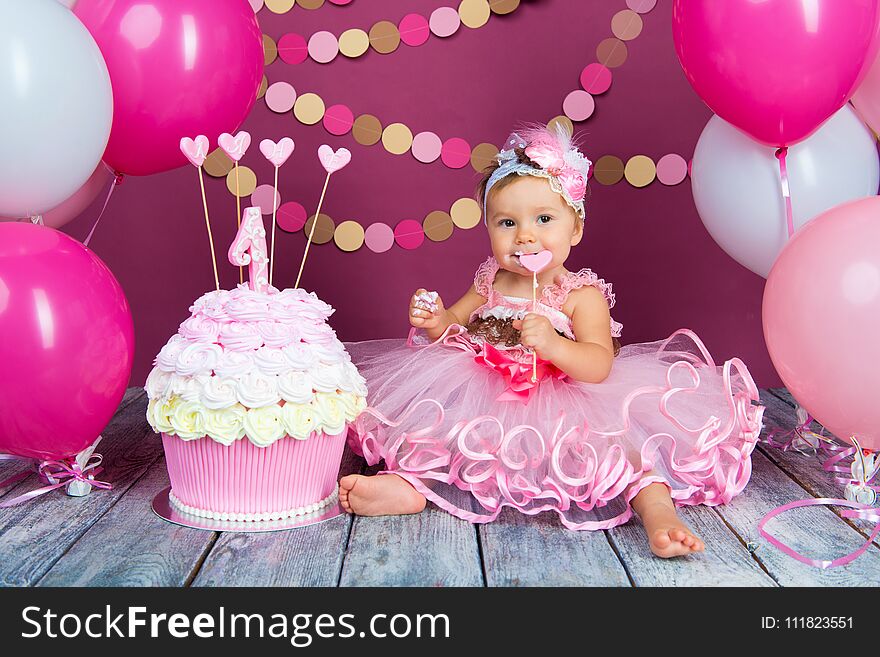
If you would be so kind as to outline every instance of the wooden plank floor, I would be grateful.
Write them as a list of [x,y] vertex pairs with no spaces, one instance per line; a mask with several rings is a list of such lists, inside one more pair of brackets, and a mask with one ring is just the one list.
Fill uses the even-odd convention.
[[[106,466],[101,478],[113,483],[112,491],[97,490],[80,499],[55,492],[18,506],[0,510],[0,585],[7,586],[445,586],[880,586],[880,540],[862,556],[845,567],[824,571],[801,564],[775,549],[757,535],[757,522],[770,508],[805,497],[839,497],[840,487],[821,469],[821,458],[759,446],[753,455],[753,475],[744,492],[726,506],[682,508],[682,516],[706,542],[706,553],[667,561],[652,557],[638,519],[606,532],[574,532],[566,530],[552,513],[528,517],[508,509],[491,525],[472,525],[429,505],[424,513],[412,516],[371,518],[344,516],[316,525],[283,532],[252,534],[198,531],[169,524],[154,515],[149,507],[153,496],[169,484],[160,441],[145,422],[146,397],[140,388],[129,389],[99,446]],[[839,517],[839,508],[817,507],[793,511],[771,521],[767,528],[799,550],[817,557],[839,556],[857,547],[870,533],[869,525]],[[785,390],[762,391],[767,427],[795,425],[794,401]],[[12,497],[39,486],[36,476],[0,491],[0,499]],[[365,463],[347,450],[342,465],[343,473],[364,471]],[[0,461],[0,481],[23,469],[21,464]],[[751,540],[759,545],[752,553],[746,546]]]

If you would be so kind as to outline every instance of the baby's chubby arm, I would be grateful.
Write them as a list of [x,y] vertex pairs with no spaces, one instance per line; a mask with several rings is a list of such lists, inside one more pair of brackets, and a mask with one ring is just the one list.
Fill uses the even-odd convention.
[[614,354],[610,325],[610,313],[606,299],[598,289],[590,286],[581,288],[570,293],[563,310],[571,316],[576,341],[560,336],[546,317],[529,312],[523,320],[513,323],[522,333],[522,345],[534,348],[538,356],[550,361],[575,380],[590,383],[599,383],[610,375]]
[[[409,319],[412,326],[424,329],[429,338],[436,341],[451,324],[466,324],[472,312],[486,302],[486,298],[476,292],[475,286],[472,287],[454,304],[447,310],[438,294],[435,298],[423,288],[419,288],[410,299],[409,312]],[[429,300],[429,294],[433,304]]]

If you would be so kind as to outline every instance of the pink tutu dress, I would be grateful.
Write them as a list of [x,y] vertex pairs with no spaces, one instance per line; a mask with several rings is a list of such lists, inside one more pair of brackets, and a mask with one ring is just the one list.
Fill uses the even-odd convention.
[[[512,321],[532,311],[532,300],[503,296],[492,287],[499,264],[491,257],[476,271],[475,288],[488,301],[471,315],[467,327],[453,325],[435,342],[411,332],[408,340],[378,340],[345,345],[368,385],[368,407],[350,427],[348,443],[372,465],[384,460],[384,472],[401,476],[432,502],[456,516],[477,523],[493,521],[506,505],[528,514],[554,510],[566,527],[576,530],[608,529],[626,522],[632,515],[631,499],[652,481],[666,483],[677,505],[725,504],[744,489],[751,472],[750,456],[760,435],[762,414],[757,387],[743,362],[734,358],[717,367],[700,339],[690,330],[679,330],[663,341],[625,345],[615,357],[610,375],[599,384],[573,381],[551,363],[538,359],[538,383],[532,383],[532,353],[515,343]],[[559,333],[574,340],[571,321],[561,310],[570,291],[588,285],[598,288],[613,308],[615,301],[610,285],[585,268],[544,289],[536,311],[548,318]],[[623,326],[611,319],[612,336],[618,337]]]

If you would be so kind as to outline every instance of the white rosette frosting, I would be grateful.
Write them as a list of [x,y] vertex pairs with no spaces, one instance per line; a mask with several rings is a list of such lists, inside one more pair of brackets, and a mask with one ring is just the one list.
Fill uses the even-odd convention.
[[267,446],[286,436],[304,441],[317,431],[336,436],[366,407],[366,385],[332,328],[326,322],[335,310],[314,295],[299,289],[278,290],[271,286],[265,294],[252,291],[244,284],[231,291],[222,290],[205,293],[190,306],[191,315],[160,351],[145,385],[149,400],[147,418],[154,430],[192,441],[206,436],[226,446],[245,437],[258,446]]

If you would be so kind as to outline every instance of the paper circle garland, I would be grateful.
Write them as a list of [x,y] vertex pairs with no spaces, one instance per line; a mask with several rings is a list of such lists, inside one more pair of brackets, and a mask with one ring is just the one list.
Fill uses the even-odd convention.
[[434,161],[440,157],[442,145],[440,138],[432,132],[425,131],[415,135],[411,147],[411,151],[414,157],[419,161],[423,163],[429,163]]
[[276,218],[279,227],[286,232],[297,232],[303,228],[307,220],[307,212],[301,204],[297,202],[288,202],[281,205],[277,211]]
[[389,250],[393,245],[395,240],[393,228],[383,223],[372,223],[365,231],[365,245],[372,251],[376,253],[383,253]]
[[421,224],[417,221],[410,219],[401,220],[394,228],[394,236],[396,243],[404,249],[411,250],[418,248],[424,241],[424,232]]

